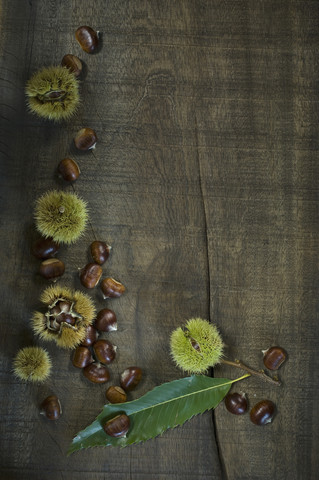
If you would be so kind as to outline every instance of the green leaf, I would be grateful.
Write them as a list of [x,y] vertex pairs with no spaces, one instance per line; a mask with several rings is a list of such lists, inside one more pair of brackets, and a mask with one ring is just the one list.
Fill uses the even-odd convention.
[[[167,429],[182,425],[195,415],[204,413],[205,411],[216,407],[228,392],[232,383],[247,377],[248,374],[234,380],[219,378],[213,378],[203,375],[195,375],[166,383],[156,387],[138,399],[133,401],[119,404],[107,404],[94,422],[85,429],[79,432],[73,440],[68,452],[70,454],[77,450],[95,446],[126,446],[153,438],[163,433]],[[124,413],[130,417],[130,428],[126,437],[114,438],[107,435],[102,428],[105,422],[120,413]]]

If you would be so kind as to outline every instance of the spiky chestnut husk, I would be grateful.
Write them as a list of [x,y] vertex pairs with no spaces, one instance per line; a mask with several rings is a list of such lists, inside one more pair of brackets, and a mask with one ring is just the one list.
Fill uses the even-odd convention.
[[14,360],[13,365],[13,369],[15,376],[22,380],[30,381],[35,382],[42,382],[47,379],[50,373],[51,369],[51,361],[47,351],[40,347],[25,347],[18,352]]
[[223,352],[223,342],[217,328],[206,320],[199,318],[192,318],[187,321],[184,327],[180,327],[172,332],[170,344],[172,357],[177,365],[182,369],[190,373],[204,373],[208,368],[217,364],[221,359]]
[[78,83],[74,75],[67,68],[60,66],[50,66],[42,69],[35,73],[29,80],[26,86],[27,103],[30,111],[43,118],[55,121],[61,121],[69,118],[75,113],[79,103],[79,98]]
[[87,222],[88,217],[87,206],[86,202],[73,193],[68,193],[61,191],[54,190],[45,193],[41,197],[37,199],[34,214],[37,230],[46,238],[51,237],[56,242],[69,244],[74,242],[80,237],[84,230]]
[[33,313],[32,322],[32,327],[35,333],[45,340],[55,341],[58,346],[64,348],[74,348],[83,342],[86,336],[88,326],[92,324],[96,314],[96,310],[91,298],[82,292],[57,285],[49,287],[43,291],[40,297],[40,301],[47,307],[45,313],[37,311]]

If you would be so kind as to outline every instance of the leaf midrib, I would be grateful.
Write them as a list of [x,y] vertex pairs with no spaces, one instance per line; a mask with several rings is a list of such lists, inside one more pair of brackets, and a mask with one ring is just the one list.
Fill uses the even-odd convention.
[[[230,380],[226,382],[218,385],[214,385],[209,387],[186,394],[158,403],[155,405],[148,406],[134,412],[130,413],[130,416],[136,415],[148,410],[149,409],[153,409],[169,403],[171,402],[178,401],[189,396],[194,395],[200,394],[200,393],[209,391],[210,390],[222,387],[233,383],[234,381],[235,380]],[[139,400],[140,399],[135,400],[138,402]]]

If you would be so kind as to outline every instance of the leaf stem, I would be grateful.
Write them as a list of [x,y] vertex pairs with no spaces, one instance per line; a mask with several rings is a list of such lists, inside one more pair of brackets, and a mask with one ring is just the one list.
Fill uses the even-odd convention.
[[248,373],[244,375],[231,381],[231,383],[235,383],[244,379],[251,376],[251,375],[252,374]]
[[246,371],[251,375],[257,376],[258,377],[263,380],[268,382],[276,386],[280,386],[281,382],[277,379],[273,378],[269,376],[263,371],[258,371],[251,368],[246,365],[239,360],[231,361],[223,359],[219,363],[235,367]]

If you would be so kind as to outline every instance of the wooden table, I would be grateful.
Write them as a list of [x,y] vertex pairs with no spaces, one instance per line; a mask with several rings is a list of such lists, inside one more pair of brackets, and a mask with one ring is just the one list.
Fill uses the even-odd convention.
[[[318,90],[319,2],[308,0],[230,0],[132,1],[122,0],[23,1],[1,1],[1,416],[1,479],[134,480],[218,479],[241,480],[308,480],[318,478],[318,233]],[[71,363],[71,353],[35,338],[29,325],[32,312],[39,307],[39,295],[49,283],[38,275],[39,262],[29,252],[37,235],[33,219],[34,201],[48,189],[74,190],[55,173],[59,161],[69,155],[80,164],[81,174],[73,189],[89,203],[90,223],[83,236],[72,246],[60,248],[59,256],[67,266],[60,283],[82,290],[77,271],[88,261],[88,246],[95,238],[106,240],[114,249],[103,271],[121,280],[128,289],[123,297],[103,302],[97,287],[91,294],[98,308],[111,307],[118,315],[119,329],[109,336],[118,346],[117,360],[111,365],[112,382],[127,365],[139,365],[144,371],[144,380],[130,396],[136,398],[164,382],[185,376],[170,359],[169,342],[171,331],[195,315],[211,320],[221,330],[227,359],[239,358],[258,369],[263,367],[261,350],[278,343],[288,351],[289,359],[278,372],[283,384],[279,389],[251,377],[235,387],[246,392],[251,406],[265,397],[275,401],[278,412],[273,423],[263,428],[252,425],[247,414],[237,418],[226,411],[224,404],[151,441],[124,449],[96,448],[65,456],[73,436],[93,421],[105,402],[105,386],[91,385]],[[84,64],[79,112],[69,121],[57,125],[26,112],[24,88],[29,77],[42,66],[58,65],[66,52],[79,56]],[[20,348],[35,344],[46,347],[53,359],[54,373],[43,385],[24,383],[12,376],[12,360]],[[78,26],[88,24],[102,33],[102,47],[96,55],[85,54],[73,36]],[[64,407],[60,421],[49,422],[39,415],[39,403],[49,393],[57,393]],[[79,153],[73,146],[73,135],[85,125],[96,130],[99,140],[94,152]],[[218,365],[213,376],[234,378],[242,372]]]

